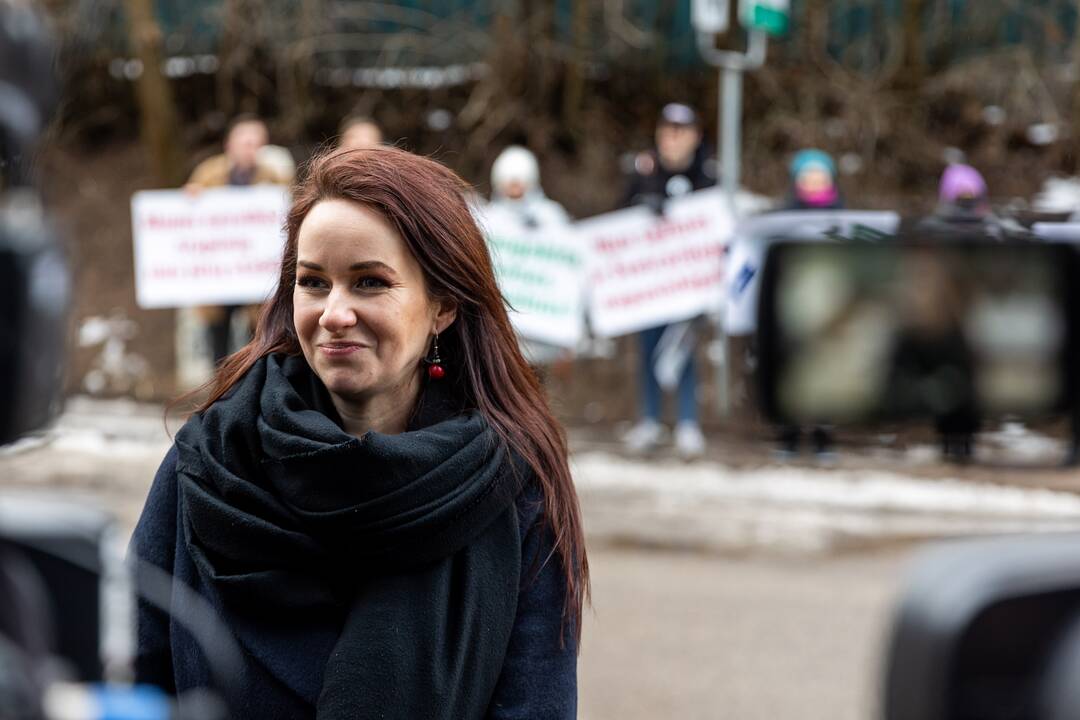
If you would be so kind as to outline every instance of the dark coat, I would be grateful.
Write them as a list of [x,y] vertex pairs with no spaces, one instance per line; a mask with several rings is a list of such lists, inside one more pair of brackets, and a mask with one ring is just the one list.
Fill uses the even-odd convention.
[[987,210],[980,210],[957,203],[940,205],[933,214],[916,223],[915,230],[919,237],[935,240],[969,241],[976,240],[1025,240],[1031,238],[1031,234],[1014,221],[999,217]]
[[620,207],[645,204],[657,212],[662,212],[665,201],[673,197],[672,189],[677,184],[686,183],[671,183],[672,179],[681,176],[689,182],[690,190],[695,191],[716,185],[716,175],[708,158],[704,144],[700,144],[689,166],[681,171],[673,172],[663,167],[659,160],[658,154],[655,148],[640,154],[635,162],[635,170],[631,176]]
[[[571,633],[566,633],[565,648],[558,645],[566,590],[560,566],[553,558],[536,574],[537,560],[542,563],[552,551],[552,537],[538,529],[542,506],[541,497],[535,489],[523,493],[516,501],[522,535],[522,578],[517,613],[503,669],[488,715],[489,719],[534,718],[568,719],[576,717],[576,646]],[[204,595],[198,572],[183,542],[179,513],[175,447],[167,455],[156,476],[133,541],[141,550],[144,559],[165,570]],[[173,693],[211,684],[207,668],[196,643],[186,631],[160,613],[142,605],[138,619],[138,643],[141,651],[136,663],[140,679],[160,685]],[[276,708],[253,708],[250,717],[267,718],[278,716]],[[266,676],[266,698],[278,696],[272,679]],[[306,673],[308,669],[297,666],[296,673]]]
[[[544,565],[552,550],[552,537],[541,526],[542,497],[535,486],[529,486],[515,501],[521,536],[521,575],[516,614],[496,688],[486,716],[490,718],[572,718],[576,716],[576,646],[571,633],[564,633],[565,644],[560,648],[565,587],[560,565],[554,556]],[[167,455],[156,476],[132,542],[143,559],[167,571],[213,603],[216,596],[204,584],[185,540],[177,468],[177,452],[175,446]],[[154,683],[176,693],[212,685],[208,666],[197,643],[181,625],[148,606],[139,605],[137,675],[140,681]],[[251,718],[291,718],[311,716],[311,708],[297,705],[294,696],[283,690],[280,681],[261,668],[270,666],[294,675],[295,685],[310,684],[313,668],[296,660],[306,653],[294,644],[275,648],[272,643],[261,648],[259,660],[243,674],[244,697],[259,699],[249,709]]]

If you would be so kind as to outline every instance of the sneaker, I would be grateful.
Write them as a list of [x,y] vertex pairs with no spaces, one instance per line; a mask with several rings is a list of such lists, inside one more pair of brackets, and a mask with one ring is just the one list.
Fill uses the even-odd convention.
[[629,451],[634,454],[646,454],[656,449],[663,439],[665,427],[655,420],[649,419],[643,419],[636,424],[627,434],[624,438],[624,444]]
[[704,455],[706,445],[704,436],[698,423],[683,421],[676,426],[674,437],[676,450],[681,458],[688,460],[698,459]]

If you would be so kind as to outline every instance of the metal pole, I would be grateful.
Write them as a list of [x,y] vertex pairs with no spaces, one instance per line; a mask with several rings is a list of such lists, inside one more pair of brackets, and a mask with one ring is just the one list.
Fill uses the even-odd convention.
[[714,49],[712,36],[706,33],[698,33],[697,37],[699,50],[706,61],[720,68],[718,147],[721,163],[721,183],[733,217],[737,217],[735,202],[740,180],[741,126],[743,73],[760,67],[766,59],[767,47],[767,34],[758,30],[751,30],[748,34],[748,45],[746,54]]
[[[760,67],[766,59],[767,47],[767,35],[758,29],[748,32],[748,45],[746,54],[717,50],[714,46],[714,38],[710,33],[699,32],[697,36],[699,50],[706,61],[722,69],[719,75],[718,102],[718,148],[721,164],[721,184],[733,223],[738,219],[736,199],[740,184],[742,92],[743,73]],[[728,350],[729,342],[723,328],[719,328],[723,338],[710,349],[710,357],[717,371],[719,388],[718,401],[722,415],[727,416],[731,410],[731,399],[728,393],[730,381],[732,356]]]
[[718,80],[716,141],[715,150],[717,154],[716,161],[716,170],[719,174],[718,180],[723,183],[725,174],[721,165],[726,156],[725,133],[725,128],[727,120],[727,115],[725,97],[725,89],[724,74],[721,70],[717,76]]
[[723,89],[721,142],[722,184],[733,218],[737,217],[736,206],[736,198],[740,181],[742,92],[743,68],[726,65],[721,72]]
[[[736,222],[738,216],[736,200],[740,182],[742,86],[743,68],[732,63],[723,65],[720,74],[720,140],[721,184],[732,222]],[[728,391],[731,380],[731,355],[728,351],[728,343],[721,324],[720,329],[722,337],[710,354],[718,375],[718,389],[717,398],[720,414],[726,418],[731,412],[731,401]]]

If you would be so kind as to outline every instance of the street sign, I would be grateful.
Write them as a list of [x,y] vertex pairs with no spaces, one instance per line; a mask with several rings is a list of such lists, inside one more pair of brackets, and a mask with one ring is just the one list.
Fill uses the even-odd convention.
[[692,24],[695,30],[699,32],[713,34],[722,34],[728,31],[730,11],[730,0],[692,0]]
[[790,20],[790,0],[741,0],[740,11],[740,20],[745,27],[751,30],[759,30],[774,36],[782,36],[787,32]]

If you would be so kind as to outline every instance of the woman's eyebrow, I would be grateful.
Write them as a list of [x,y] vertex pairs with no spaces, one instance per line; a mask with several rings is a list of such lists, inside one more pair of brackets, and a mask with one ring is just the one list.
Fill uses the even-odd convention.
[[393,268],[387,264],[380,261],[365,261],[363,262],[353,263],[349,268],[350,271],[365,270],[380,270],[391,273],[395,272]]
[[[348,267],[350,271],[381,270],[390,273],[396,274],[393,268],[387,264],[377,260],[375,261],[366,261],[354,263]],[[314,271],[322,272],[326,271],[323,267],[317,263],[306,260],[298,260],[297,265]]]

